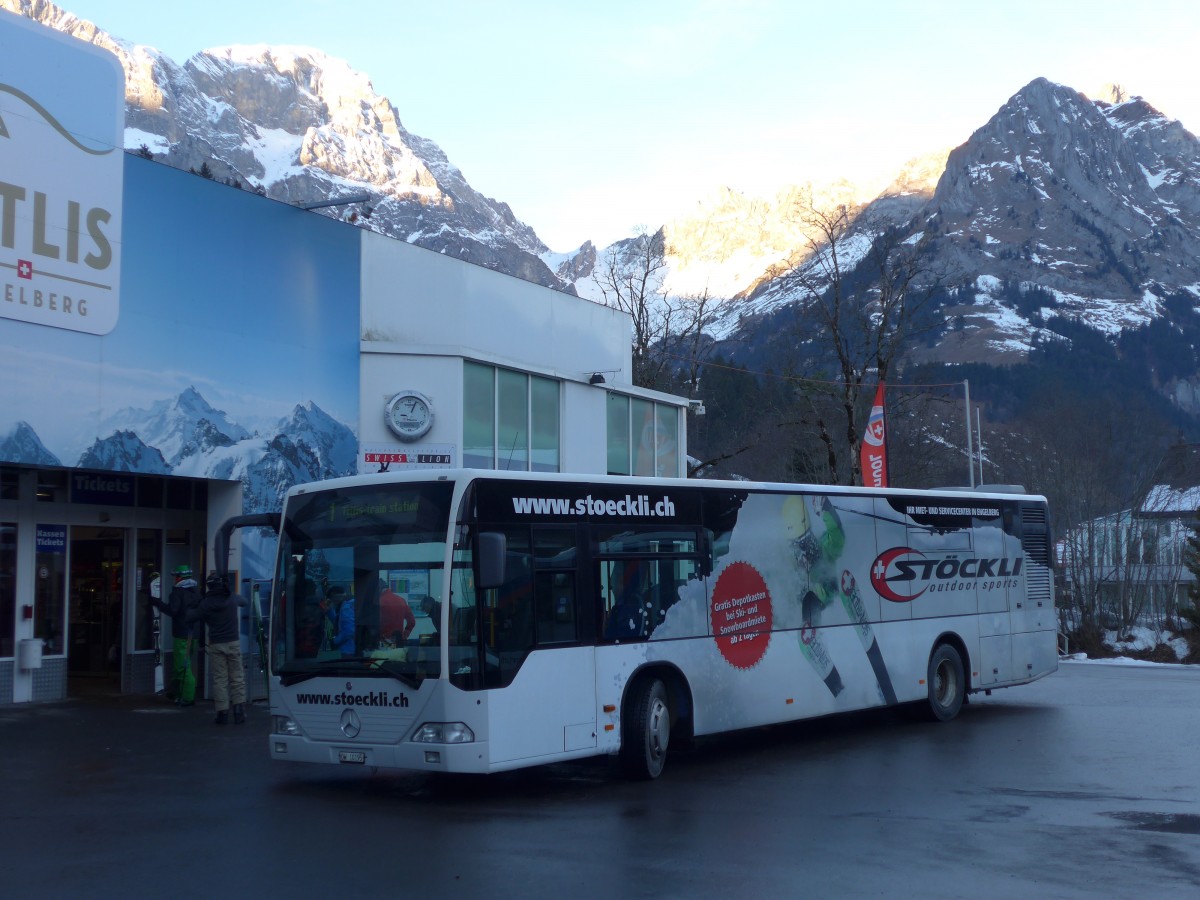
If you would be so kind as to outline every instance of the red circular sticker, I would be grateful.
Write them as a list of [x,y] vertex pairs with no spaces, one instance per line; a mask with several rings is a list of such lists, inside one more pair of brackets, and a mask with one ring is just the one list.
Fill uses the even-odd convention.
[[765,654],[769,642],[772,623],[772,610],[770,596],[763,578],[753,566],[743,562],[736,562],[727,566],[718,578],[711,597],[711,618],[712,628],[719,650],[729,663],[736,667],[746,669],[758,663]]

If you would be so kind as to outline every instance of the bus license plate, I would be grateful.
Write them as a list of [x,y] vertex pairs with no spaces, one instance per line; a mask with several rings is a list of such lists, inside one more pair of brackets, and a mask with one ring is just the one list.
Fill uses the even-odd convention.
[[339,751],[338,758],[340,763],[364,764],[366,760],[366,753],[362,751]]

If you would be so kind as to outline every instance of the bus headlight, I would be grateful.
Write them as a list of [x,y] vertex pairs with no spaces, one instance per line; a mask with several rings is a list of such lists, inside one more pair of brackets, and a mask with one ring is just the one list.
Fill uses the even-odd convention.
[[413,736],[413,742],[448,744],[465,743],[474,742],[475,738],[473,731],[464,723],[459,722],[443,723],[432,722],[422,724]]
[[273,733],[283,735],[300,736],[301,730],[294,720],[286,716],[273,716]]

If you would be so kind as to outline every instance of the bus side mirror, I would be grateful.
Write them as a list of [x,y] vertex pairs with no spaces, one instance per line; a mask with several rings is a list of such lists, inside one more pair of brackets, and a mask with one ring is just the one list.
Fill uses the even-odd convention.
[[506,536],[499,532],[482,532],[478,535],[476,559],[478,571],[477,589],[484,590],[500,587],[505,582]]

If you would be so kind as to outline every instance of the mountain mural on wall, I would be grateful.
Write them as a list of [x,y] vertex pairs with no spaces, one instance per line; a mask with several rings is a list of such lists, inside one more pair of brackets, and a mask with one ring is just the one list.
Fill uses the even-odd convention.
[[60,459],[46,448],[34,429],[26,421],[18,421],[7,434],[0,436],[0,460],[9,460],[27,462],[32,465],[62,466]]
[[0,438],[0,459],[43,465],[73,465],[81,468],[242,481],[245,513],[281,510],[283,494],[293,485],[356,473],[357,440],[352,430],[311,402],[295,406],[289,415],[280,418],[273,429],[253,434],[210,405],[193,386],[176,396],[156,402],[146,409],[125,408],[106,420],[102,436],[95,436],[83,450],[61,459],[45,447],[33,428],[22,421]]

